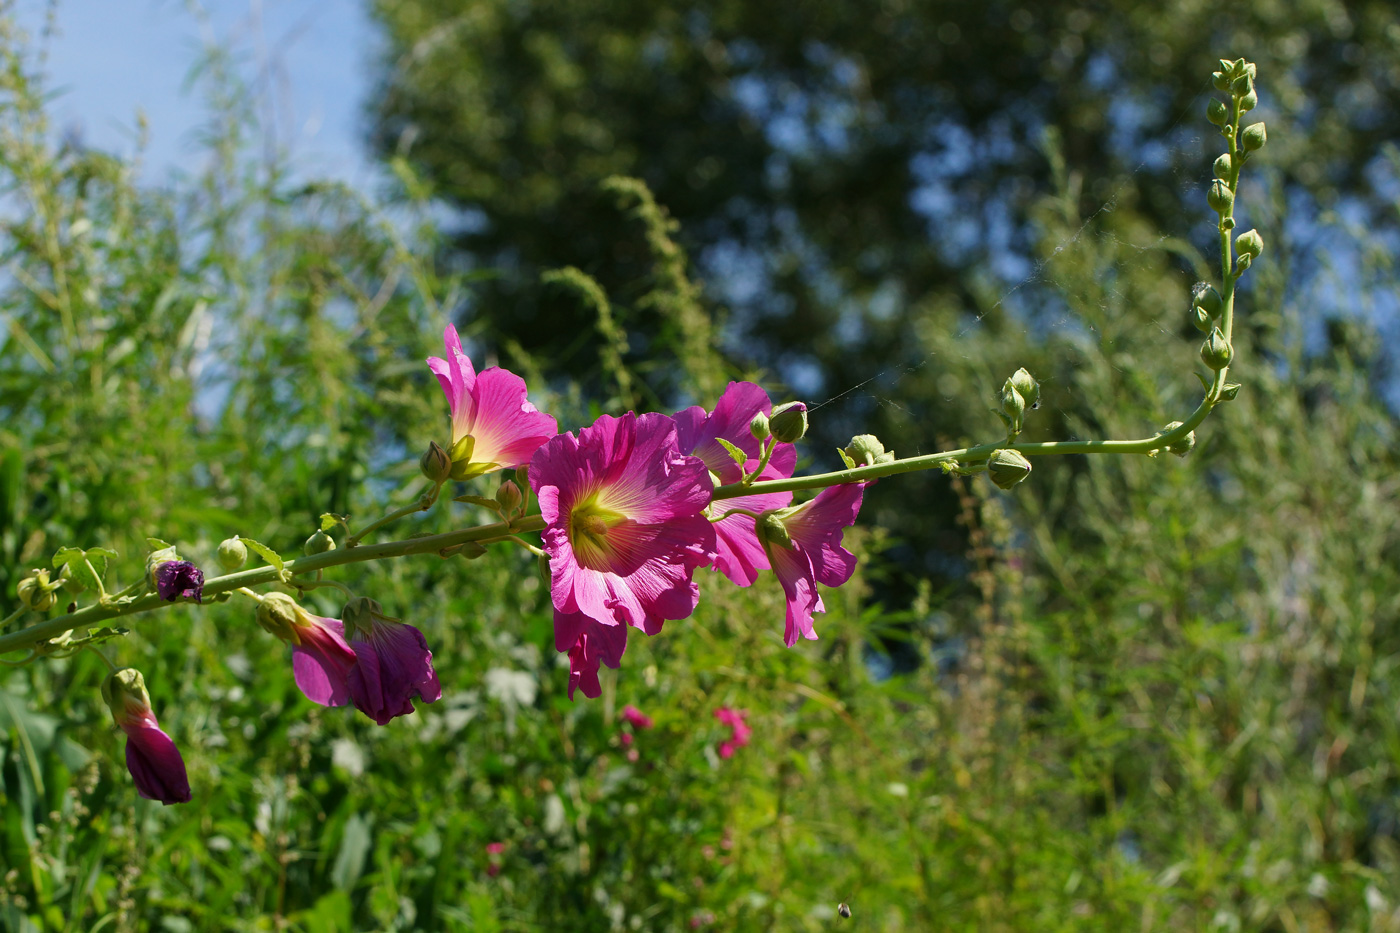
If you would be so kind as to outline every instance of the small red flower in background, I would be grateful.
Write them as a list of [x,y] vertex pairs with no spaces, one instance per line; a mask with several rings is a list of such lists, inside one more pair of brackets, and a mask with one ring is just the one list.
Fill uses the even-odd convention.
[[485,848],[488,858],[488,862],[487,873],[489,877],[494,877],[498,875],[501,869],[501,865],[499,857],[504,851],[506,847],[505,842],[494,842],[486,844]]
[[737,749],[749,744],[753,729],[744,721],[748,711],[742,710],[737,710],[727,707],[722,707],[715,710],[715,717],[731,728],[731,737],[720,744],[718,749],[720,757],[724,759],[731,758]]

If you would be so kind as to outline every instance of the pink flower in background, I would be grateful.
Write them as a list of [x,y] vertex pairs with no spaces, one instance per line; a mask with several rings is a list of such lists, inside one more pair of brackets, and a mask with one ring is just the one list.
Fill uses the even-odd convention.
[[499,874],[501,867],[499,856],[505,851],[506,845],[504,842],[494,842],[486,844],[485,848],[488,858],[487,873],[489,877],[494,877]]
[[715,710],[715,717],[731,728],[731,737],[720,744],[718,749],[720,757],[724,759],[730,759],[737,749],[750,743],[752,731],[745,721],[748,712],[744,710],[737,710],[727,707],[721,707]]
[[691,579],[694,570],[714,559],[715,536],[703,512],[713,489],[703,460],[679,453],[674,421],[660,414],[628,414],[621,417],[601,416],[591,427],[551,438],[531,459],[530,477],[546,526],[542,534],[543,548],[550,560],[552,601],[555,611],[556,648],[571,652],[571,688],[582,683],[585,695],[596,696],[598,661],[615,666],[625,646],[625,632],[611,633],[606,630],[629,625],[655,635],[666,621],[689,617],[698,599],[698,588]]
[[383,616],[379,604],[370,599],[359,597],[348,602],[343,613],[346,633],[358,661],[348,675],[348,687],[353,704],[381,726],[398,716],[412,714],[414,709],[411,699],[416,696],[429,703],[439,700],[442,692],[424,637],[417,628]]
[[[772,406],[766,392],[758,385],[746,382],[731,382],[711,412],[707,414],[701,406],[693,406],[676,414],[678,446],[682,453],[692,453],[703,460],[718,485],[734,483],[759,466],[760,445],[749,430],[749,423],[758,412],[768,413]],[[716,555],[710,566],[722,573],[738,586],[752,585],[759,571],[769,567],[768,560],[754,530],[754,518],[736,512],[713,523],[716,536]],[[756,514],[784,507],[792,500],[790,491],[739,497],[712,502],[708,510],[712,518],[739,509]],[[786,478],[791,476],[796,462],[795,448],[790,444],[779,444],[758,479]],[[742,451],[747,458],[743,471],[717,439],[723,439]]]
[[528,462],[536,450],[557,432],[557,422],[552,416],[540,412],[528,401],[525,380],[510,372],[494,366],[476,374],[469,359],[463,352],[455,326],[449,325],[443,333],[448,359],[428,358],[428,365],[439,381],[449,401],[453,427],[450,451],[453,479],[464,479],[505,468],[512,468]]
[[109,674],[102,686],[102,692],[116,723],[126,734],[128,739],[125,751],[126,764],[141,797],[160,801],[165,805],[190,801],[192,796],[184,762],[172,739],[161,728],[152,710],[142,675],[134,669],[124,667]]
[[309,700],[323,706],[342,706],[350,702],[349,676],[356,663],[356,656],[344,636],[344,626],[340,620],[312,615],[289,596],[278,593],[268,593],[259,604],[256,617],[259,624],[266,630],[292,645],[292,658],[294,677],[298,687]]
[[844,529],[854,523],[860,508],[865,482],[827,487],[814,499],[795,507],[764,514],[758,523],[759,534],[773,569],[783,586],[787,599],[785,642],[791,648],[799,637],[816,640],[812,613],[825,611],[816,583],[832,587],[846,583],[855,569],[856,557],[840,545]]
[[654,722],[651,717],[644,714],[636,707],[630,704],[625,706],[621,714],[622,719],[632,725],[634,729],[643,730],[654,728]]

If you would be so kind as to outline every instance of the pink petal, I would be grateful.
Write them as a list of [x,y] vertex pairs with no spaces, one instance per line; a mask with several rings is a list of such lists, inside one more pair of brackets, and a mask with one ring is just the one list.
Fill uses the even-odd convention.
[[459,433],[460,426],[454,418],[454,441],[470,433],[475,440],[471,461],[481,463],[495,463],[504,468],[513,468],[527,462],[543,444],[558,433],[557,422],[552,416],[540,412],[528,401],[526,384],[520,376],[503,369],[493,367],[484,371],[477,377],[471,393],[474,400],[474,412],[469,424]]
[[159,801],[166,805],[191,801],[192,796],[183,759],[172,740],[158,725],[153,716],[141,722],[122,726],[128,737],[125,753],[126,762],[141,797]]
[[787,646],[792,648],[800,636],[813,640],[817,639],[812,622],[812,612],[824,611],[824,606],[816,589],[816,581],[809,555],[803,550],[785,548],[778,545],[771,545],[769,552],[774,571],[781,583],[787,598],[787,606],[784,641]]
[[[768,559],[755,531],[755,520],[748,515],[732,514],[713,523],[716,539],[716,557],[711,565],[739,586],[749,586],[755,582],[758,572],[769,567]],[[714,501],[709,510],[712,515],[725,515],[729,510],[739,509],[758,514],[787,506],[792,498],[790,491],[740,497]]]
[[792,539],[810,558],[816,580],[828,586],[839,586],[849,579],[856,566],[855,556],[839,545],[845,528],[855,523],[860,508],[865,482],[829,487],[784,523]]

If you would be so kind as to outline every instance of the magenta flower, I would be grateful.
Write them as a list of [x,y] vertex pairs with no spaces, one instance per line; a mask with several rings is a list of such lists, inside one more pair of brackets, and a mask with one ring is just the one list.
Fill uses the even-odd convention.
[[442,693],[439,681],[431,663],[432,655],[421,632],[415,627],[384,616],[378,603],[359,596],[346,604],[342,619],[357,661],[347,677],[350,697],[355,706],[379,724],[384,725],[397,716],[413,714],[414,709],[411,699],[416,696],[429,703],[437,701]]
[[452,462],[451,478],[460,480],[527,463],[538,448],[557,433],[557,422],[552,416],[538,411],[528,400],[525,380],[510,372],[494,366],[476,374],[468,357],[463,353],[456,327],[449,324],[444,333],[448,360],[434,357],[427,360],[429,367],[437,377],[449,401],[453,425],[450,455]]
[[797,506],[764,514],[758,523],[759,534],[773,569],[783,586],[787,599],[785,642],[789,648],[795,644],[799,636],[815,640],[812,613],[826,611],[815,584],[833,587],[846,583],[855,569],[856,557],[840,545],[844,528],[853,524],[859,511],[866,482],[828,487],[812,500]]
[[126,734],[128,739],[125,751],[126,763],[141,797],[160,801],[165,805],[191,801],[192,795],[184,762],[172,739],[162,730],[152,710],[142,675],[134,669],[124,667],[109,674],[102,686],[102,694],[112,712],[115,722]]
[[203,572],[191,562],[182,560],[166,560],[155,565],[152,571],[157,592],[161,599],[172,602],[182,598],[202,602],[202,591],[204,580]]
[[644,714],[636,707],[629,704],[624,707],[621,715],[624,720],[633,726],[634,729],[643,730],[647,730],[654,727],[654,722],[651,717]]
[[753,731],[744,720],[748,712],[744,710],[737,710],[727,707],[721,707],[715,710],[715,717],[731,728],[731,737],[719,745],[718,751],[721,758],[730,759],[738,748],[748,745]]
[[292,645],[293,674],[298,687],[309,700],[320,705],[333,707],[346,705],[350,701],[349,676],[356,663],[356,655],[345,639],[343,623],[338,620],[310,614],[290,597],[279,593],[271,593],[264,596],[257,610],[257,621],[266,630]]
[[[717,486],[733,483],[758,467],[761,446],[749,431],[749,424],[756,414],[771,411],[771,403],[765,391],[758,385],[746,382],[731,382],[709,414],[698,405],[676,413],[678,447],[682,453],[691,453],[703,459]],[[708,509],[709,517],[726,516],[713,523],[716,536],[716,556],[711,566],[739,586],[751,586],[760,570],[769,569],[769,562],[754,530],[754,518],[736,510],[757,514],[786,507],[792,499],[790,491],[745,496],[713,502]],[[796,461],[795,448],[790,444],[779,444],[759,478],[770,479],[791,477]],[[723,439],[744,452],[748,459],[742,470],[717,439]]]
[[556,648],[571,652],[571,688],[582,683],[586,695],[594,695],[599,660],[614,667],[625,645],[625,633],[604,633],[602,629],[630,625],[654,635],[666,621],[689,617],[698,600],[698,588],[692,581],[693,570],[714,560],[715,535],[703,512],[713,488],[704,462],[677,450],[675,422],[660,414],[629,414],[619,417],[603,415],[589,428],[556,436],[538,450],[531,461],[530,476],[546,526],[542,534],[543,547],[550,560],[552,599],[555,611]]

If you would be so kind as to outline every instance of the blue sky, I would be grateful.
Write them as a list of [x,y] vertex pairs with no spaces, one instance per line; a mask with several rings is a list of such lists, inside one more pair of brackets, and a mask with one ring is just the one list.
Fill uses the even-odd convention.
[[144,176],[157,183],[177,166],[188,168],[199,153],[196,136],[208,113],[198,87],[187,87],[190,71],[210,41],[234,52],[244,76],[270,92],[278,142],[287,148],[298,173],[364,183],[374,176],[365,145],[364,103],[372,83],[376,36],[364,0],[205,0],[198,15],[186,0],[59,0],[54,6],[53,33],[43,36],[48,0],[19,0],[15,11],[34,48],[43,50],[45,85],[54,96],[49,111],[56,132],[79,135],[87,145],[130,157],[136,150],[136,112],[145,111],[150,131]]

